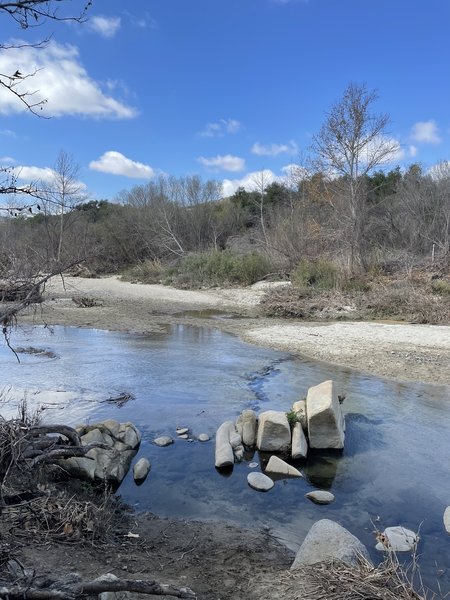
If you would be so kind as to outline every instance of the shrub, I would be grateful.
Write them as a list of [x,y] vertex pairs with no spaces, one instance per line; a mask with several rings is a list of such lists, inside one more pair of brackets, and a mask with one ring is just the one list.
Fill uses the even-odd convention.
[[251,285],[269,273],[271,269],[269,260],[262,255],[257,253],[238,255],[231,252],[214,250],[206,253],[189,255],[181,259],[177,264],[166,271],[165,283],[171,284],[181,287],[191,287],[212,286],[232,284]]
[[332,289],[337,287],[339,282],[339,273],[337,268],[330,262],[324,259],[318,259],[317,261],[305,260],[300,262],[291,274],[291,280],[294,286],[300,288],[312,287],[320,289]]
[[441,279],[436,279],[438,280],[433,280],[431,284],[432,290],[435,294],[446,296],[446,295],[450,296],[450,283],[446,281]]
[[121,275],[121,280],[126,281],[145,283],[151,284],[160,283],[164,273],[164,267],[159,261],[145,260],[124,271]]
[[297,413],[293,410],[287,412],[286,415],[288,422],[291,428],[294,427],[294,426],[299,420]]

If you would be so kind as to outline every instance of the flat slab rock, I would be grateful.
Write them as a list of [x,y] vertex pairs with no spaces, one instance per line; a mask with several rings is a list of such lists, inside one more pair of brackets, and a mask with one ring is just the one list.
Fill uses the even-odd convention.
[[380,542],[376,544],[375,548],[380,551],[410,552],[414,549],[418,542],[418,537],[416,533],[401,526],[397,526],[393,527],[389,527],[385,529],[382,535],[386,538],[386,543]]
[[258,491],[262,491],[264,492],[269,490],[274,487],[274,483],[272,479],[262,473],[257,472],[253,472],[248,474],[247,479],[249,486]]
[[167,436],[162,436],[155,439],[154,440],[154,444],[158,445],[156,446],[164,447],[174,443],[174,441],[171,437]]
[[290,477],[302,477],[302,474],[294,467],[290,465],[278,457],[273,455],[270,458],[265,470],[266,472],[274,475]]
[[313,502],[317,504],[325,505],[329,504],[335,500],[335,496],[330,492],[319,490],[315,490],[304,495]]

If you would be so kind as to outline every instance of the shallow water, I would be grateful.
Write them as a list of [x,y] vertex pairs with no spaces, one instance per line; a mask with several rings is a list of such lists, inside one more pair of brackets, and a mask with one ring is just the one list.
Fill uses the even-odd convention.
[[[47,400],[46,421],[73,423],[111,418],[134,421],[144,434],[138,458],[147,455],[153,466],[147,482],[137,488],[129,474],[119,491],[126,501],[162,516],[225,520],[239,525],[265,527],[294,549],[301,541],[314,520],[325,517],[337,520],[367,544],[375,558],[373,529],[400,524],[417,531],[420,526],[419,553],[426,582],[434,586],[437,573],[442,591],[450,591],[450,538],[443,529],[442,514],[450,502],[450,387],[398,383],[252,346],[218,330],[180,325],[164,327],[157,335],[137,336],[94,330],[57,327],[52,331],[42,328],[20,330],[13,334],[13,345],[47,351],[20,354],[20,365],[5,347],[1,351],[0,389],[8,389],[10,398],[21,397],[26,389],[29,405]],[[342,455],[314,455],[301,467],[306,478],[278,481],[272,491],[263,495],[248,488],[246,481],[250,459],[262,463],[259,454],[236,466],[229,478],[214,470],[214,444],[178,440],[171,447],[159,448],[150,443],[159,434],[173,435],[177,425],[189,427],[194,435],[204,431],[212,436],[220,422],[235,417],[243,408],[288,410],[294,401],[304,396],[309,387],[332,377],[341,393],[347,394],[344,406],[347,424],[346,448]],[[329,506],[316,506],[303,496],[306,492],[319,487],[332,490],[337,500]],[[136,397],[121,407],[105,401],[125,391]],[[1,409],[6,414],[8,404]]]

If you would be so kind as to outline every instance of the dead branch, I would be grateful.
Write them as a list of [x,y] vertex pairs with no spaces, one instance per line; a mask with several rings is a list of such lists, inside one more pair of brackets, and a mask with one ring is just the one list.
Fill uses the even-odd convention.
[[36,456],[31,462],[31,467],[34,467],[39,464],[44,463],[53,463],[62,458],[85,457],[83,458],[92,459],[85,454],[94,449],[102,449],[114,452],[116,451],[106,444],[98,443],[100,442],[78,447],[69,446],[59,447]]
[[65,425],[53,424],[47,425],[41,425],[33,427],[28,431],[29,436],[33,437],[37,437],[43,435],[51,433],[56,433],[65,436],[73,446],[82,446],[81,441],[79,436],[76,430],[71,427]]
[[187,599],[197,599],[196,594],[190,589],[186,587],[178,588],[168,584],[162,584],[154,580],[149,581],[126,579],[120,579],[109,581],[100,579],[94,581],[78,583],[74,585],[68,585],[63,581],[59,583],[61,589],[56,588],[57,584],[53,584],[51,589],[40,589],[35,587],[15,586],[11,587],[3,586],[0,589],[0,599],[11,600],[74,600],[91,595],[97,595],[104,592],[114,592],[127,591],[158,596],[169,596]]

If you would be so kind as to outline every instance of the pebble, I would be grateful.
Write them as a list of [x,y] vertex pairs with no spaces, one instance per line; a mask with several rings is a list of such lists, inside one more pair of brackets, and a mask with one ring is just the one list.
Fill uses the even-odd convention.
[[183,435],[188,433],[189,429],[187,428],[176,427],[176,432],[178,436]]
[[206,442],[210,440],[210,439],[209,435],[205,433],[202,433],[198,435],[198,441],[202,442]]
[[332,493],[325,491],[319,490],[315,490],[304,495],[315,503],[323,505],[328,504],[334,501],[336,497]]
[[167,436],[162,436],[155,439],[154,438],[154,443],[158,446],[163,447],[167,446],[173,443],[174,441],[171,437]]
[[183,433],[185,434],[178,434],[178,439],[183,439],[187,440],[189,437],[187,433]]
[[274,483],[272,479],[262,473],[258,472],[253,472],[248,474],[247,479],[249,486],[258,491],[267,491],[274,487]]
[[248,467],[253,469],[254,468],[258,467],[260,465],[256,462],[250,462],[248,465]]

